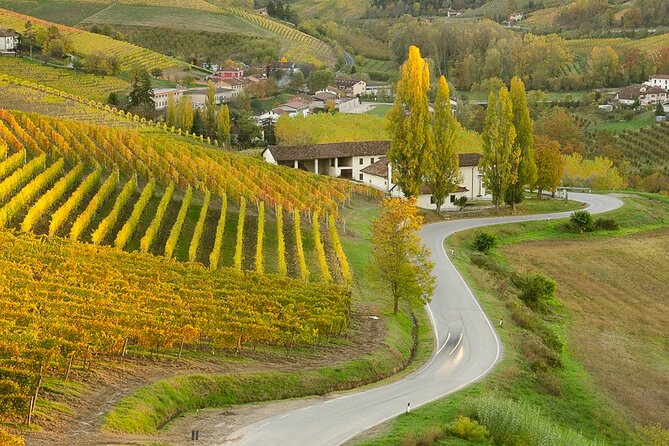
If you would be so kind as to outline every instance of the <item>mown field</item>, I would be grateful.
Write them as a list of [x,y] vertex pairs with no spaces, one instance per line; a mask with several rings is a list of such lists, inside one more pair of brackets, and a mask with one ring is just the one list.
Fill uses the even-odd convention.
[[[476,231],[466,231],[449,238],[446,245],[457,252],[454,260],[491,320],[504,320],[503,327],[496,327],[505,347],[504,359],[489,377],[468,389],[416,410],[368,434],[355,444],[373,445],[392,444],[438,444],[442,445],[507,444],[583,444],[640,445],[665,443],[668,435],[666,421],[666,348],[667,302],[665,298],[669,284],[663,271],[669,261],[667,254],[669,203],[663,196],[646,194],[642,196],[624,196],[625,207],[605,215],[620,224],[620,230],[580,234],[564,229],[564,221],[546,221],[489,227],[484,230],[497,236],[499,247],[487,256],[476,253],[471,244]],[[518,279],[534,271],[541,271],[557,281],[557,296],[538,311],[528,309],[519,297]],[[461,414],[480,420],[483,415],[488,417],[486,440],[472,441],[454,435],[454,423]],[[570,441],[555,440],[570,433]]]
[[290,3],[291,7],[303,17],[308,18],[318,18],[322,20],[328,20],[353,19],[361,17],[370,6],[370,0],[364,0],[360,1],[352,0],[295,0]]
[[[311,144],[348,141],[359,141],[388,140],[385,115],[386,109],[382,108],[377,113],[357,114],[318,114],[307,117],[285,118],[279,119],[276,126],[277,140],[282,144]],[[478,133],[460,127],[457,137],[456,146],[463,152],[480,152],[482,148],[482,139]]]

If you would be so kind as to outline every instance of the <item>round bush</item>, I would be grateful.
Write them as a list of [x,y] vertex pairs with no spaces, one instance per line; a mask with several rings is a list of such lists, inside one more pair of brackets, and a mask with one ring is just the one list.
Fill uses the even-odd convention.
[[480,252],[487,253],[496,246],[497,242],[496,236],[490,233],[484,231],[480,231],[476,233],[473,243],[473,248]]

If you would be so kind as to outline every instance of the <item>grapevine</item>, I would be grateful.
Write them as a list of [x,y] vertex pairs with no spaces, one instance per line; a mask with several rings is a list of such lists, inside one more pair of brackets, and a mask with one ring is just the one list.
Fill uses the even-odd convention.
[[177,218],[171,230],[165,246],[165,256],[169,258],[173,257],[174,251],[185,220],[188,209],[189,208],[193,193],[192,188],[189,187],[184,196],[181,207],[177,216]]
[[142,252],[147,253],[149,250],[159,230],[166,211],[171,201],[174,191],[174,183],[171,182],[165,191],[158,206],[156,213],[140,242],[140,248]]
[[204,228],[206,218],[210,203],[211,195],[210,191],[206,189],[204,197],[203,205],[200,211],[199,217],[195,228],[194,233],[191,239],[191,243],[189,249],[189,261],[194,262],[197,256],[197,252]]
[[142,192],[138,200],[135,204],[132,213],[121,229],[118,233],[114,242],[114,246],[118,248],[123,249],[131,238],[147,205],[152,197],[155,189],[155,179],[151,179]]

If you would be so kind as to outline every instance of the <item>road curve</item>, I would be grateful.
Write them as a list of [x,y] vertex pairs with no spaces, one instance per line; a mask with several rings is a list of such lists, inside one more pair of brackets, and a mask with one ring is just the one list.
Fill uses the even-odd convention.
[[[502,348],[497,334],[463,279],[449,259],[443,247],[443,239],[456,232],[472,228],[505,223],[562,218],[570,216],[571,211],[552,214],[457,220],[426,225],[421,232],[422,239],[431,250],[437,279],[435,294],[428,308],[434,326],[437,348],[430,361],[419,370],[396,382],[360,392],[337,396],[310,406],[269,417],[234,432],[217,444],[298,446],[338,445],[378,424],[404,413],[409,402],[412,409],[454,392],[480,379],[490,372],[501,356]],[[620,207],[623,202],[611,196],[572,193],[570,199],[587,203],[590,213],[606,212]]]

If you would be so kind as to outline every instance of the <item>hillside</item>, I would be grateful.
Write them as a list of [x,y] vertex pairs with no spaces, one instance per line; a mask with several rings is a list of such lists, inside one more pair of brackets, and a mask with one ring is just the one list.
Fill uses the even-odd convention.
[[104,103],[108,98],[109,94],[115,92],[122,92],[129,89],[129,83],[121,79],[114,77],[80,73],[74,70],[67,70],[62,68],[52,67],[36,62],[32,62],[27,59],[11,58],[0,58],[0,75],[5,75],[15,78],[19,78],[79,96],[86,99]]
[[[347,324],[351,294],[330,282],[350,283],[350,273],[337,233],[337,208],[358,188],[350,184],[266,164],[260,160],[210,149],[161,132],[122,130],[0,109],[0,218],[3,271],[13,271],[1,281],[9,289],[2,293],[4,340],[0,347],[0,377],[10,382],[10,406],[2,405],[1,420],[19,420],[30,412],[29,396],[37,391],[42,376],[64,373],[72,359],[89,361],[91,356],[123,353],[129,345],[152,350],[201,348],[241,350],[247,343],[288,345],[313,343],[321,337],[340,332]],[[172,257],[189,263],[180,266],[168,261]],[[7,228],[44,237],[7,232]],[[30,304],[22,302],[22,296],[30,296]],[[119,249],[139,252],[124,255]]]
[[[33,23],[46,24],[45,20],[88,28],[94,24],[107,24],[130,27],[159,27],[180,30],[204,31],[252,36],[279,40],[281,44],[281,55],[296,61],[321,65],[332,65],[336,61],[332,48],[315,38],[299,31],[291,25],[269,18],[261,16],[250,10],[229,5],[220,7],[204,1],[194,2],[172,1],[168,2],[146,1],[105,2],[92,0],[81,3],[86,14],[80,13],[75,22],[71,17],[70,10],[77,7],[76,3],[65,7],[58,1],[48,0],[33,9],[23,2],[11,1],[0,1],[0,5],[26,14],[35,13],[39,19],[32,19]],[[149,56],[152,52],[141,53],[142,49],[126,42],[122,43],[104,36],[61,25],[60,28],[71,36],[77,52],[85,54],[94,46],[107,54],[120,56],[125,68],[137,63],[149,69],[157,67],[166,69],[176,65],[175,60],[164,56]],[[27,16],[0,10],[0,25],[22,30]]]
[[4,9],[0,9],[0,26],[4,28],[13,28],[20,32],[24,31],[26,22],[31,21],[33,25],[45,27],[55,26],[70,39],[75,53],[85,56],[94,52],[100,52],[108,56],[117,56],[122,70],[127,71],[136,66],[148,69],[158,68],[167,69],[182,66],[182,62],[140,47],[105,36],[43,20]]
[[[23,79],[0,74],[0,102],[4,108],[37,113],[44,115],[59,117],[89,123],[119,127],[136,127],[140,124],[120,113],[115,111],[111,107],[103,105],[92,100],[87,100],[79,96]],[[56,79],[55,84],[60,83]]]

